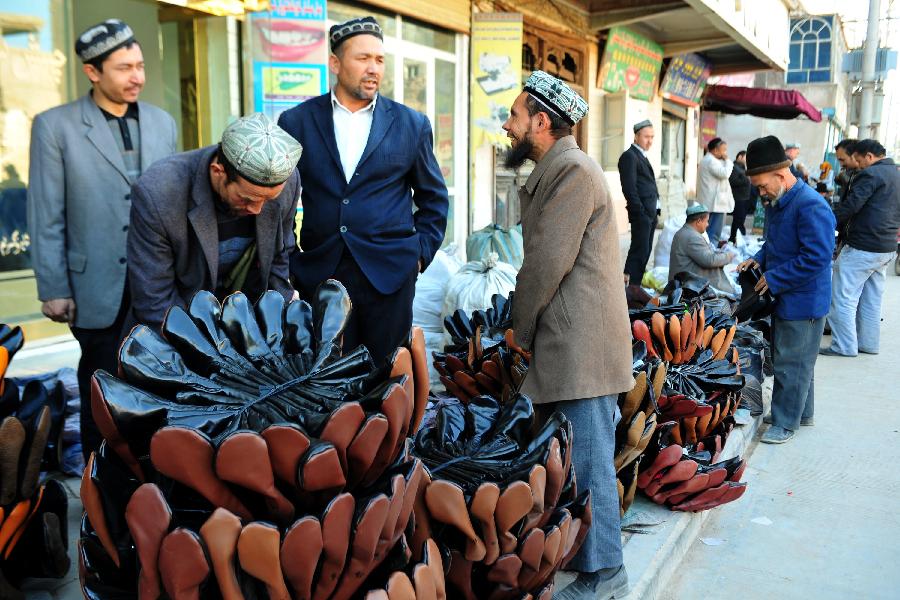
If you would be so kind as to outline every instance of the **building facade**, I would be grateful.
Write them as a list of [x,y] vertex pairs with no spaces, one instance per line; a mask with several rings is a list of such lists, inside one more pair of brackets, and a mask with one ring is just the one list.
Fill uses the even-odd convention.
[[848,135],[849,123],[848,104],[850,92],[847,76],[841,71],[841,61],[847,49],[839,15],[807,15],[791,19],[789,31],[790,41],[790,59],[787,71],[783,73],[770,71],[757,73],[753,85],[763,88],[796,90],[822,112],[823,120],[819,124],[804,118],[788,120],[764,119],[746,115],[719,115],[716,132],[736,151],[745,147],[753,139],[768,135],[775,135],[785,143],[800,144],[800,159],[813,176],[818,176],[820,164],[824,161],[831,162],[834,169],[838,167],[834,152],[835,144]]
[[[27,324],[31,338],[66,331],[42,318],[28,261],[24,205],[30,123],[36,113],[85,94],[89,86],[72,49],[75,33],[100,20],[117,16],[132,25],[145,53],[147,82],[141,98],[165,108],[177,121],[183,151],[216,142],[230,119],[259,108],[261,77],[256,64],[261,44],[272,58],[298,55],[296,46],[313,39],[301,28],[254,27],[256,17],[274,6],[313,12],[327,6],[323,27],[361,14],[373,14],[385,31],[386,72],[381,93],[427,114],[433,125],[435,150],[450,192],[451,207],[446,239],[463,244],[468,233],[492,222],[510,226],[518,222],[517,190],[527,177],[529,166],[513,172],[502,167],[505,137],[495,121],[499,134],[484,144],[473,141],[473,24],[482,13],[514,13],[520,22],[521,60],[505,89],[517,89],[533,69],[542,69],[563,79],[589,101],[590,112],[574,131],[579,145],[605,168],[614,198],[620,231],[627,232],[628,224],[617,169],[618,156],[632,143],[632,124],[649,118],[658,132],[649,156],[659,179],[664,214],[681,214],[695,187],[701,132],[699,95],[708,76],[768,69],[783,72],[789,67],[789,14],[796,0],[758,0],[752,3],[729,0],[373,0],[121,0],[34,0],[28,3],[0,0],[0,179],[0,288],[0,321]],[[285,77],[284,89],[302,85],[309,77]],[[499,103],[492,118],[501,124],[508,102]]]

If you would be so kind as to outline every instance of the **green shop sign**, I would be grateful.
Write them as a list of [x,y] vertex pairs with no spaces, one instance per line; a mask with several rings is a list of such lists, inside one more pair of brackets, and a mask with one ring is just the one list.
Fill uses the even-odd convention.
[[649,100],[655,95],[657,77],[662,64],[663,50],[660,45],[640,35],[625,27],[617,26],[610,30],[604,52],[598,77],[598,87],[612,94],[626,89],[631,97],[643,100]]

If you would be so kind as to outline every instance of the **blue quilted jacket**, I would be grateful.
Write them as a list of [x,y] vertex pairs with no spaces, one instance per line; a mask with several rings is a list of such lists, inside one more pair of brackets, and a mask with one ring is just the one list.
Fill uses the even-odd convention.
[[836,221],[833,213],[825,200],[804,182],[798,181],[768,212],[768,225],[766,241],[754,258],[760,263],[769,287],[776,297],[775,316],[785,320],[815,319],[825,316],[829,309],[831,294],[832,259]]

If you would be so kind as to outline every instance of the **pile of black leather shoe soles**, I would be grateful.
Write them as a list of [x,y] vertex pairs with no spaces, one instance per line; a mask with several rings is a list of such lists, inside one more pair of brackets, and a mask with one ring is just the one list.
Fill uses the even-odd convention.
[[407,439],[424,415],[428,381],[423,336],[414,330],[407,347],[400,347],[384,367],[376,368],[364,347],[342,350],[341,339],[351,308],[346,289],[332,279],[320,286],[312,306],[299,300],[286,304],[278,293],[267,291],[253,307],[239,292],[220,304],[210,293],[198,293],[186,311],[174,306],[166,315],[161,336],[142,326],[135,327],[120,347],[120,379],[99,370],[94,376],[92,402],[95,419],[106,441],[89,460],[80,487],[85,511],[81,535],[82,586],[87,598],[129,597],[208,598],[350,598],[364,589],[366,579],[397,545],[408,547],[404,536],[425,471],[421,462],[409,457]]
[[432,536],[439,545],[450,550],[447,597],[470,600],[495,597],[512,598],[550,598],[554,575],[580,548],[591,522],[590,491],[577,492],[571,456],[571,425],[561,413],[556,413],[534,434],[534,411],[528,398],[518,393],[502,403],[488,396],[478,396],[467,402],[440,403],[432,427],[422,427],[415,439],[413,451],[431,471],[420,491],[414,509],[413,549],[421,547],[422,541]]
[[445,318],[444,324],[451,340],[442,353],[433,353],[433,364],[447,392],[464,402],[481,395],[490,395],[496,398],[507,397],[521,385],[528,368],[527,358],[517,349],[513,340],[511,312],[513,299],[513,293],[507,298],[497,294],[492,297],[492,308],[474,311],[470,317],[460,310]]
[[741,298],[733,313],[734,318],[739,322],[754,319],[760,319],[770,315],[774,309],[775,297],[768,289],[761,295],[754,288],[763,275],[759,267],[752,267],[738,274],[738,281],[741,286]]
[[722,461],[718,460],[721,448],[719,440],[708,438],[693,444],[682,445],[674,442],[670,435],[676,426],[675,421],[659,425],[652,447],[652,452],[648,452],[640,474],[637,478],[637,485],[652,501],[669,506],[673,510],[692,512],[710,509],[737,499],[744,493],[747,484],[740,481],[746,463],[738,457]]
[[634,499],[637,474],[642,457],[656,430],[657,416],[657,407],[656,400],[661,394],[666,371],[665,363],[654,361],[650,363],[642,363],[639,371],[635,376],[635,386],[631,391],[619,395],[618,401],[621,417],[616,430],[616,440],[614,464],[617,474],[617,483],[620,505],[620,513],[624,516]]
[[48,405],[46,391],[39,382],[30,382],[21,393],[17,385],[4,377],[9,363],[24,341],[21,329],[0,325],[0,597],[7,599],[25,598],[13,585],[28,577],[63,577],[69,569],[66,535],[67,519],[67,495],[62,485],[56,480],[40,481],[41,466],[47,443],[54,425],[53,416],[61,422],[61,411],[54,411]]

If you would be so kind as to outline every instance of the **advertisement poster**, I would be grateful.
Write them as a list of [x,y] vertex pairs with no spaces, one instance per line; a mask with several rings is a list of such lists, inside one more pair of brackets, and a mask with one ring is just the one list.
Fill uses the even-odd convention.
[[476,149],[486,145],[508,145],[508,140],[502,127],[509,115],[509,109],[521,90],[522,76],[523,19],[520,13],[476,13],[473,17],[471,57],[471,113],[470,135],[472,152],[470,156],[474,157]]
[[706,111],[701,112],[700,125],[700,141],[701,147],[705,148],[711,140],[715,138],[716,136],[718,113]]
[[284,111],[308,99],[325,93],[328,88],[328,74],[327,69],[328,49],[326,19],[326,0],[270,0],[270,10],[250,14],[250,43],[253,62],[254,110],[262,112],[275,119]]
[[607,40],[599,73],[597,86],[610,93],[626,90],[632,98],[649,101],[655,94],[657,77],[662,63],[663,51],[660,45],[622,26],[616,26],[611,29]]
[[710,63],[697,54],[689,53],[673,57],[666,72],[660,87],[660,95],[665,98],[675,103],[690,107],[698,106],[710,74]]

